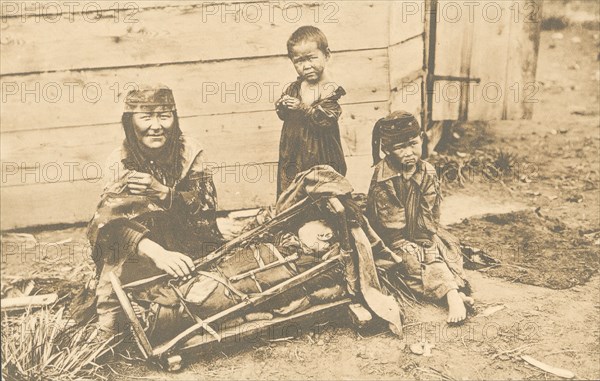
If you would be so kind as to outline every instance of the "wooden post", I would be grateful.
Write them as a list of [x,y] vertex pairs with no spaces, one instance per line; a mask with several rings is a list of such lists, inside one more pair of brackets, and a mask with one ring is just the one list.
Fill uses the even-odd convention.
[[460,95],[459,115],[458,120],[460,121],[464,121],[468,120],[468,108],[470,95],[469,91],[470,87],[470,83],[471,61],[473,45],[474,22],[464,22],[463,29],[462,43],[461,52],[460,77],[462,77]]
[[430,128],[432,120],[433,93],[434,87],[435,60],[437,13],[438,0],[425,0],[425,43],[424,66],[426,75],[423,85],[422,99],[424,106],[422,116],[422,128],[426,131]]
[[513,8],[511,16],[516,15],[521,18],[511,20],[510,41],[506,65],[507,69],[502,117],[506,119],[532,119],[534,105],[539,101],[536,97],[538,87],[536,83],[536,75],[540,38],[543,4],[543,0],[518,0],[512,3]]

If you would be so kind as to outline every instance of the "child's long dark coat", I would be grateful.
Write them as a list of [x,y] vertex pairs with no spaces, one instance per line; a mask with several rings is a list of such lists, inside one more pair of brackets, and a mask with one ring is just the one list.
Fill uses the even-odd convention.
[[[346,95],[343,87],[338,87],[330,96],[317,100],[309,107],[298,110],[289,110],[284,107],[277,107],[276,111],[280,119],[284,121],[280,142],[278,172],[277,197],[291,184],[297,174],[318,165],[330,165],[340,174],[345,175],[347,170],[341,143],[338,121],[342,111],[338,101],[341,96]],[[292,96],[301,100],[301,80],[293,83],[284,91],[284,95]]]

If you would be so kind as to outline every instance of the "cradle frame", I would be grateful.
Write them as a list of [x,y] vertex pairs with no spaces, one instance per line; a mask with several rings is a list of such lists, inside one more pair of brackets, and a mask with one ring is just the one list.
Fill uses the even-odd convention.
[[[340,236],[340,243],[330,250],[324,258],[339,250],[338,254],[319,263],[309,269],[286,280],[260,293],[254,294],[235,305],[209,317],[202,319],[195,315],[190,316],[197,322],[170,340],[159,345],[152,346],[134,310],[126,290],[146,284],[152,283],[165,278],[165,274],[144,279],[123,285],[114,273],[109,274],[114,291],[132,328],[134,338],[144,358],[160,362],[166,359],[169,370],[176,370],[180,365],[180,358],[177,353],[185,352],[199,349],[210,344],[232,336],[236,332],[226,331],[217,334],[210,325],[218,321],[222,321],[228,317],[238,316],[241,312],[260,305],[292,288],[303,284],[314,277],[338,266],[344,266],[341,252],[349,253],[352,249],[350,243],[345,211],[344,207],[338,198],[326,198],[326,206],[334,215],[339,226]],[[311,200],[306,200],[292,206],[270,221],[235,238],[207,256],[195,261],[197,271],[210,265],[234,248],[255,237],[260,234],[284,223],[296,216],[307,207],[314,206],[323,199]],[[313,306],[302,312],[257,323],[251,322],[252,326],[243,332],[248,334],[283,323],[290,322],[335,308],[349,304],[353,301],[347,297],[340,300],[324,304]],[[196,334],[201,330],[211,335],[208,339],[202,335]]]

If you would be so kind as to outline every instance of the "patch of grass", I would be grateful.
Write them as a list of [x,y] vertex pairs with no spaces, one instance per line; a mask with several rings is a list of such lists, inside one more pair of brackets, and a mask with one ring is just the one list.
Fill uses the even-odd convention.
[[510,152],[506,152],[502,150],[500,150],[494,160],[494,165],[497,169],[503,173],[508,173],[513,170],[519,159],[518,155]]
[[43,309],[34,313],[27,311],[24,315],[17,317],[3,316],[1,333],[2,341],[1,347],[2,361],[2,380],[72,380],[84,378],[93,379],[100,377],[96,372],[101,368],[95,361],[103,354],[110,350],[110,339],[101,340],[97,337],[98,333],[94,326],[70,327],[68,320],[63,318],[64,307],[56,312],[47,309]]
[[488,122],[476,121],[471,122],[457,122],[447,128],[444,129],[441,139],[435,150],[441,154],[445,154],[454,155],[458,152],[467,153],[473,153],[479,149],[483,149],[495,142],[495,137],[490,133]]

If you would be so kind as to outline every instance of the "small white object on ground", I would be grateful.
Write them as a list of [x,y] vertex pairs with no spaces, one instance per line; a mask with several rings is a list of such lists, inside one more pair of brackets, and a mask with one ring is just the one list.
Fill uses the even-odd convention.
[[426,357],[431,357],[432,355],[431,350],[436,347],[435,346],[435,345],[430,343],[427,341],[422,341],[420,342],[411,344],[409,348],[410,348],[411,352],[418,355],[422,355]]
[[29,308],[38,308],[53,305],[58,300],[58,296],[55,292],[51,294],[46,294],[30,296],[26,296],[11,298],[6,298],[2,299],[2,311],[8,311],[25,310]]
[[522,355],[521,358],[528,363],[548,373],[564,378],[570,379],[575,377],[574,373],[568,370],[551,366],[535,359],[530,356],[526,355]]
[[482,312],[477,315],[478,316],[482,317],[486,317],[491,315],[505,308],[507,306],[503,305],[495,305],[497,306],[492,306],[487,308]]

